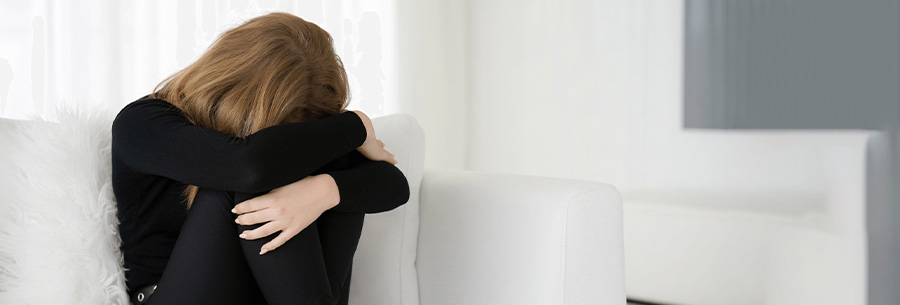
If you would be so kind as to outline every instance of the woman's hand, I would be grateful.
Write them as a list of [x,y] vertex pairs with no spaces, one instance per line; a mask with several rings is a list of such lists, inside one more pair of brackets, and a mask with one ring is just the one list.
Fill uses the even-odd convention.
[[361,111],[353,111],[358,115],[364,124],[366,129],[367,135],[365,142],[357,149],[362,155],[371,160],[376,161],[384,161],[393,164],[397,164],[398,162],[393,154],[384,149],[385,144],[380,140],[376,139],[373,125],[369,117]]
[[375,161],[383,161],[387,162],[391,164],[397,164],[398,162],[395,157],[395,155],[389,152],[384,148],[385,144],[380,140],[375,139],[374,141],[370,142],[368,141],[358,148],[356,149],[363,155],[369,159]]
[[231,211],[239,215],[234,222],[243,225],[251,225],[265,222],[265,224],[255,229],[242,232],[239,237],[244,239],[253,240],[268,236],[276,232],[281,231],[275,238],[262,246],[260,255],[278,248],[305,228],[314,221],[325,211],[339,204],[340,198],[336,183],[330,175],[325,174],[306,177],[293,183],[274,189],[268,193],[242,202]]

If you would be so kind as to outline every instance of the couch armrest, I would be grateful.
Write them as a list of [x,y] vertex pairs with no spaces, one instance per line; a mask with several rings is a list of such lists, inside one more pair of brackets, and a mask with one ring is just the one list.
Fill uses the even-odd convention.
[[613,186],[594,182],[515,175],[490,174],[465,171],[425,170],[420,195],[420,228],[416,263],[422,305],[459,304],[624,304],[622,204],[619,194]]

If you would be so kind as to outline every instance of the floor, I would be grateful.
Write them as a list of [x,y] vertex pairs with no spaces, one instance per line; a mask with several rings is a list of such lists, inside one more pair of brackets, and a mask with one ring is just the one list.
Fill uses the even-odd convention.
[[655,303],[645,301],[630,299],[628,299],[626,305],[665,305],[667,304]]

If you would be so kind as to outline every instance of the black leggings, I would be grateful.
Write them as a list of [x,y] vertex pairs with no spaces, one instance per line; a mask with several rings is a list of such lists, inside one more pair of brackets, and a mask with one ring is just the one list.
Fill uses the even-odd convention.
[[200,189],[184,223],[157,289],[149,299],[149,304],[335,304],[347,304],[353,255],[357,247],[363,224],[364,214],[326,211],[314,222],[280,247],[261,256],[258,254],[261,246],[275,237],[278,233],[258,240],[245,240],[238,237],[239,233],[262,225],[245,226],[234,223],[236,216],[230,212],[235,204],[255,196],[246,194]]

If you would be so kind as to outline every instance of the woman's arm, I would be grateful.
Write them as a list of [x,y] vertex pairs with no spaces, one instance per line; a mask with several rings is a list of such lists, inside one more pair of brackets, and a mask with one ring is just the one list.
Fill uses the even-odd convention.
[[117,115],[112,127],[112,148],[116,156],[132,169],[139,172],[167,177],[185,183],[213,189],[246,192],[262,192],[288,184],[307,176],[330,161],[361,146],[367,138],[367,128],[356,113],[347,112],[318,120],[296,123],[283,124],[267,128],[243,138],[231,136],[190,123],[179,109],[162,100],[139,100],[128,105]]
[[361,155],[350,153],[358,159],[361,164],[349,169],[333,171],[324,173],[333,179],[334,187],[338,190],[339,198],[338,204],[329,210],[340,212],[377,213],[392,210],[409,201],[410,191],[408,182],[405,176],[395,165],[382,161],[374,161],[366,159]]
[[340,160],[355,165],[338,169],[317,171],[319,175],[313,175],[266,193],[249,193],[235,192],[235,202],[237,202],[234,212],[243,215],[238,218],[240,224],[249,225],[272,220],[280,214],[291,214],[268,211],[261,214],[260,211],[276,207],[294,207],[301,206],[305,213],[317,215],[327,210],[331,210],[339,212],[376,213],[392,210],[409,201],[410,189],[406,177],[396,166],[384,161],[371,161],[358,152],[353,150]]

